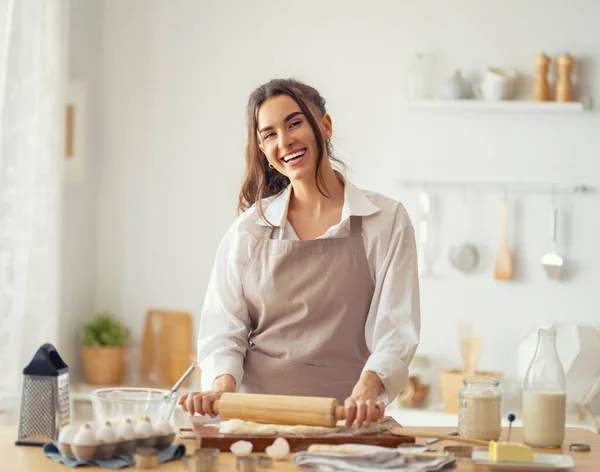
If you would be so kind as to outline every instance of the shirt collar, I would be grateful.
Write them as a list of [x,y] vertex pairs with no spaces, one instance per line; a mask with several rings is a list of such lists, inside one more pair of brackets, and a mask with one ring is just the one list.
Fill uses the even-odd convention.
[[[368,216],[380,211],[380,208],[369,199],[362,190],[353,185],[349,180],[344,178],[345,185],[344,190],[344,202],[342,210],[341,222],[347,219],[351,216]],[[267,220],[276,227],[283,227],[287,218],[288,207],[292,189],[290,185],[276,196],[269,204],[264,213]],[[258,218],[256,223],[263,226],[269,226],[262,218]]]

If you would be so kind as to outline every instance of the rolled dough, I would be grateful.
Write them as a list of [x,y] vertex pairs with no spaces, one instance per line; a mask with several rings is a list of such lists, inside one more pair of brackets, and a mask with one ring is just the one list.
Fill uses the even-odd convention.
[[219,427],[219,432],[223,434],[257,435],[262,436],[274,435],[278,434],[291,436],[312,435],[345,434],[349,435],[366,434],[374,434],[389,429],[385,424],[385,420],[367,425],[364,425],[359,428],[354,426],[346,427],[344,420],[338,422],[336,427],[328,427],[301,425],[290,425],[264,424],[236,419],[222,421],[218,424],[209,426]]

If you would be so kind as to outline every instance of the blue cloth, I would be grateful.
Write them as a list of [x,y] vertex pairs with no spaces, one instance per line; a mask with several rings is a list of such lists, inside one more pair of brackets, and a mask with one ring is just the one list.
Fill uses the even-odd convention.
[[[68,458],[62,455],[55,442],[48,442],[43,447],[43,452],[45,456],[50,458],[56,462],[62,463],[70,467],[76,467],[88,465],[94,465],[102,468],[113,469],[119,469],[135,465],[135,461],[132,455],[123,455],[115,456],[109,459],[98,459],[90,461],[80,461],[75,458]],[[159,463],[169,462],[168,461],[180,459],[185,455],[186,449],[184,444],[177,444],[169,447],[159,452]]]

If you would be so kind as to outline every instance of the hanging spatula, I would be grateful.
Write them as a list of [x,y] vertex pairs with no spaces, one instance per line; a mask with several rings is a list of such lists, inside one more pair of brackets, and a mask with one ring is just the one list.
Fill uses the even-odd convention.
[[496,258],[495,271],[495,278],[501,280],[512,280],[513,276],[513,263],[508,241],[508,201],[506,197],[503,202],[502,217],[502,229],[500,247]]
[[549,278],[553,280],[557,280],[560,278],[563,265],[563,259],[556,251],[556,238],[557,216],[557,210],[555,204],[552,207],[552,240],[550,250],[541,258],[541,262]]

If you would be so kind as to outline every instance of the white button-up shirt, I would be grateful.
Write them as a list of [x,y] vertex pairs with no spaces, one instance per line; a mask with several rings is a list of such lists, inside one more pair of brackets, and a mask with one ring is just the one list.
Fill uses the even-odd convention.
[[[360,190],[346,179],[341,221],[327,230],[320,238],[342,238],[350,236],[350,216],[361,216],[364,246],[375,287],[364,331],[367,347],[371,353],[363,370],[377,373],[385,388],[385,393],[379,398],[387,404],[394,400],[404,387],[408,378],[408,367],[418,346],[420,333],[420,308],[417,260],[414,230],[405,208],[399,203],[378,193]],[[242,382],[244,357],[249,344],[250,319],[242,288],[242,276],[260,238],[271,238],[271,231],[265,231],[266,222],[261,219],[254,205],[237,218],[222,240],[217,253],[201,316],[198,340],[198,362],[202,372],[202,391],[211,390],[214,379],[227,373],[234,377],[238,389]],[[291,193],[291,186],[279,194],[262,200],[265,216],[282,239],[299,239],[286,217]]]

